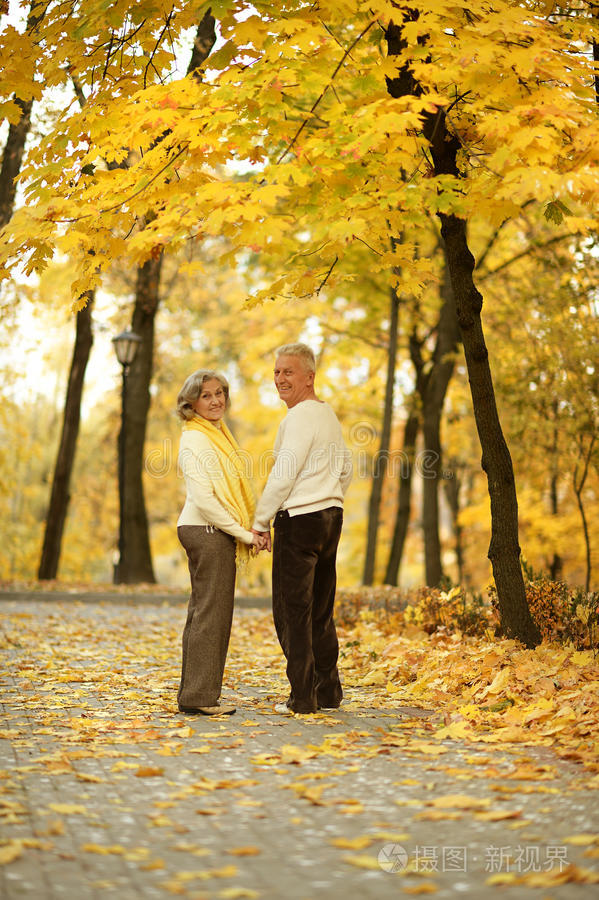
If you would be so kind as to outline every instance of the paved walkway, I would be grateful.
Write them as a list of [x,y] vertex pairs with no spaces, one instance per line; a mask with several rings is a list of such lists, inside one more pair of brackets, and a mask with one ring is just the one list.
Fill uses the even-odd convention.
[[[598,793],[588,789],[589,773],[541,748],[500,748],[434,739],[434,713],[418,709],[369,707],[367,694],[352,688],[345,708],[333,714],[285,718],[272,710],[286,686],[277,662],[264,678],[262,657],[251,666],[251,647],[233,647],[225,694],[239,704],[236,716],[217,719],[182,716],[174,711],[176,643],[184,618],[184,606],[177,602],[144,605],[130,601],[67,603],[61,599],[4,600],[0,604],[3,632],[2,696],[0,821],[4,843],[0,848],[0,895],[8,900],[23,898],[74,900],[185,897],[196,898],[392,898],[416,893],[483,898],[505,893],[507,897],[582,898],[597,896],[597,884],[569,881],[599,870]],[[248,635],[264,613],[240,608],[234,628]],[[130,637],[144,625],[148,650],[138,661]],[[508,888],[486,883],[490,877],[517,882]]]

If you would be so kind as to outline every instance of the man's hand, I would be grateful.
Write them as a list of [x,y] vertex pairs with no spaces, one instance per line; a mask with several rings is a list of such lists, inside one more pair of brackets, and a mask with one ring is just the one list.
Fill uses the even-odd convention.
[[257,531],[256,529],[252,529],[255,539],[255,544],[259,551],[264,549],[270,552],[272,548],[270,531]]

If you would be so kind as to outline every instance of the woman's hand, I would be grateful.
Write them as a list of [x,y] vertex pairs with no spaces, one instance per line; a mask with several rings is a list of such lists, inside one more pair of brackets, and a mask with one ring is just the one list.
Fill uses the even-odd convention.
[[265,549],[269,551],[271,550],[270,532],[261,532],[253,531],[253,538],[252,545],[255,546],[258,552]]

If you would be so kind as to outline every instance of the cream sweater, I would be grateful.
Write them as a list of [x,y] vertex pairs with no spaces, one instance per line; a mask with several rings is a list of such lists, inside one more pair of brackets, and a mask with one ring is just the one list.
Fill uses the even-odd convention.
[[185,503],[176,525],[192,525],[211,526],[227,533],[247,544],[251,544],[253,539],[252,532],[243,528],[219,501],[214,493],[213,480],[221,472],[217,454],[209,438],[200,431],[191,430],[182,432],[178,460],[179,472],[184,476],[187,495]]
[[312,512],[334,506],[343,507],[343,500],[352,475],[351,453],[344,443],[340,424],[332,408],[326,403],[308,398],[290,409],[280,425],[274,445],[275,461],[256,510],[254,528],[260,531],[268,530],[270,522],[279,509],[287,510],[291,516]]

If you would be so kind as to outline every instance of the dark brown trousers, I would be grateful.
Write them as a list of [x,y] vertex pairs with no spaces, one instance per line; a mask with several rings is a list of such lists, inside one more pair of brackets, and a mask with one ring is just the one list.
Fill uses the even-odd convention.
[[177,530],[179,540],[187,552],[191,583],[191,593],[182,641],[182,670],[178,698],[179,709],[187,709],[217,705],[220,696],[223,676],[232,623],[236,571],[235,556],[235,541],[233,537],[219,530],[211,530],[203,526],[179,526]]
[[343,696],[337,666],[339,648],[334,619],[334,603],[336,583],[336,556],[343,520],[343,510],[337,506],[316,512],[293,516],[284,511],[277,513],[274,523],[273,564],[273,617],[277,635],[287,661],[287,676],[292,690],[286,705],[295,712],[304,713],[314,712],[319,707],[337,708]]

